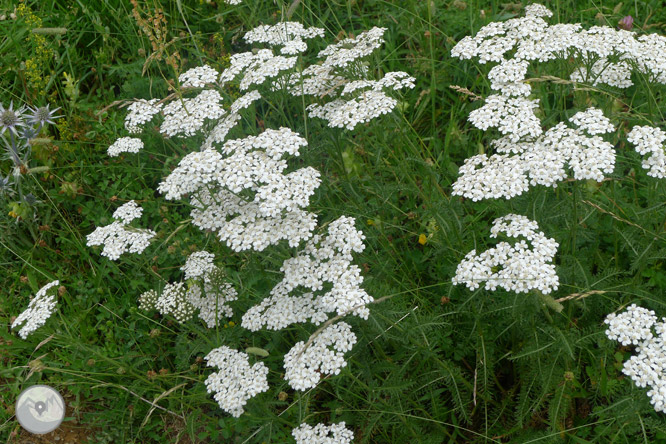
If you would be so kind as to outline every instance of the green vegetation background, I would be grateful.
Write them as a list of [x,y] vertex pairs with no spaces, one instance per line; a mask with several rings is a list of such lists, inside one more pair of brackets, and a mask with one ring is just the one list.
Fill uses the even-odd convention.
[[[666,420],[652,409],[645,394],[621,374],[621,364],[631,353],[604,338],[604,315],[634,302],[666,314],[665,186],[643,173],[638,155],[619,143],[616,172],[603,184],[566,182],[554,190],[540,187],[510,201],[471,202],[449,195],[463,159],[483,151],[491,136],[470,127],[465,118],[479,104],[449,87],[456,84],[482,96],[489,94],[488,67],[450,58],[453,44],[488,23],[521,15],[521,3],[462,1],[384,0],[246,0],[239,7],[217,2],[158,0],[141,2],[144,19],[160,8],[164,17],[154,22],[164,34],[155,47],[135,19],[130,1],[0,1],[0,84],[1,103],[60,106],[62,117],[49,135],[53,143],[35,147],[29,166],[49,166],[48,171],[24,176],[24,182],[41,202],[33,208],[7,199],[0,206],[0,440],[10,443],[27,439],[13,416],[13,405],[20,390],[37,382],[52,385],[64,395],[69,408],[63,427],[86,432],[89,443],[290,442],[290,430],[302,423],[347,421],[359,443],[550,442],[666,442]],[[275,24],[294,4],[292,20],[325,28],[326,36],[315,48],[375,26],[387,27],[385,44],[372,59],[376,73],[403,70],[417,78],[417,87],[404,95],[397,111],[352,132],[331,130],[320,121],[306,120],[310,145],[299,162],[319,168],[324,180],[312,201],[321,225],[342,215],[353,216],[367,237],[367,248],[357,261],[364,271],[364,288],[376,298],[392,296],[371,308],[370,320],[349,319],[359,339],[343,372],[302,395],[290,389],[281,378],[282,357],[290,346],[313,332],[308,326],[251,335],[240,332],[240,309],[228,324],[212,331],[193,321],[184,326],[137,310],[137,296],[165,280],[180,278],[178,268],[191,251],[216,243],[192,227],[174,232],[188,215],[179,204],[166,201],[154,191],[157,184],[191,147],[149,135],[143,154],[115,159],[106,156],[108,146],[123,133],[124,110],[107,106],[119,99],[163,97],[177,72],[204,63],[223,70],[230,55],[248,49],[240,37],[258,24]],[[488,246],[490,221],[509,212],[527,215],[560,244],[556,266],[562,284],[554,299],[576,294],[558,313],[537,296],[469,290],[450,285],[457,264],[470,249]],[[202,384],[209,371],[201,359],[211,349],[227,343],[268,349],[271,389],[248,402],[245,414],[237,420],[223,413]],[[628,91],[574,92],[570,86],[543,82],[538,88],[549,126],[587,106],[601,106],[623,133],[629,121],[663,123],[662,91],[637,81]],[[111,263],[84,242],[95,226],[108,224],[115,208],[130,199],[140,200],[146,211],[142,221],[159,232],[158,239],[146,252]],[[628,3],[560,0],[543,3],[555,12],[552,22],[615,25],[624,15],[633,15],[638,32],[664,32],[666,11],[658,1]],[[281,245],[261,253],[234,254],[216,246],[244,302],[257,303],[280,278],[279,266],[293,251]],[[25,341],[8,327],[40,287],[57,278],[64,287],[55,316]],[[277,102],[257,107],[245,128],[288,126],[305,134],[302,107]],[[34,34],[38,27],[67,28],[61,35]],[[0,172],[8,174],[9,161],[0,161]]]

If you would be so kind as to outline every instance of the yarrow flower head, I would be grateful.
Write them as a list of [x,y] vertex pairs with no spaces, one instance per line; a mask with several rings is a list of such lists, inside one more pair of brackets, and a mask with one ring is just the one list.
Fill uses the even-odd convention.
[[[302,210],[309,204],[309,199],[320,182],[318,171],[310,167],[299,169],[285,175],[280,174],[288,167],[284,155],[297,155],[300,148],[307,145],[306,140],[287,128],[276,130],[268,129],[259,135],[227,141],[219,152],[213,149],[192,153],[183,158],[176,169],[159,185],[158,190],[166,195],[166,199],[178,199],[187,194],[191,194],[193,224],[204,230],[210,230],[218,233],[218,237],[236,251],[251,249],[259,251],[284,239],[289,241],[290,246],[296,246],[300,241],[310,238],[315,224],[315,215]],[[249,192],[252,197],[241,197],[241,192]]]
[[328,426],[324,424],[318,424],[313,427],[304,422],[299,427],[292,430],[292,434],[295,439],[297,444],[351,444],[354,437],[353,431],[346,428],[346,424],[343,420],[342,422]]
[[192,68],[179,76],[179,81],[182,87],[202,88],[208,84],[216,83],[220,74],[213,68],[207,65],[203,65],[203,66]]
[[350,351],[356,342],[356,336],[351,330],[351,326],[343,321],[329,326],[316,335],[311,344],[306,348],[306,343],[301,341],[294,345],[284,358],[285,378],[291,387],[297,390],[305,390],[315,387],[320,380],[322,375],[336,375],[348,364],[344,359],[344,353]]
[[373,27],[373,28],[360,34],[355,38],[347,38],[329,46],[318,53],[318,58],[324,58],[323,67],[336,67],[343,68],[355,61],[369,55],[384,43],[383,35],[387,28]]
[[255,52],[248,52],[236,54],[230,57],[230,62],[231,66],[224,70],[220,77],[220,83],[223,85],[242,75],[239,86],[241,91],[247,90],[250,86],[263,84],[267,79],[276,77],[285,71],[289,70],[294,67],[297,61],[297,57],[287,57],[280,55],[275,55],[271,49],[262,49]]
[[383,34],[387,28],[374,27],[355,38],[344,39],[337,43],[330,45],[319,53],[319,57],[323,59],[321,63],[310,65],[301,72],[292,74],[288,81],[289,90],[294,96],[311,95],[321,98],[325,96],[336,97],[332,101],[325,103],[315,103],[308,105],[307,109],[310,117],[317,117],[328,121],[331,128],[345,128],[352,130],[360,123],[365,123],[381,115],[391,112],[397,104],[397,100],[388,95],[386,91],[397,91],[404,88],[414,88],[416,79],[403,72],[389,72],[381,80],[371,80],[367,78],[368,74],[366,67],[359,63],[361,59],[369,55],[383,43]]
[[141,217],[143,210],[134,200],[128,202],[120,207],[114,212],[112,217],[121,221],[125,224],[128,224],[135,219]]
[[647,156],[642,162],[642,167],[648,171],[647,174],[652,177],[661,178],[666,177],[666,153],[664,149],[664,141],[666,141],[666,133],[659,128],[647,126],[634,126],[628,135],[627,140],[634,145],[636,150],[640,155]]
[[618,341],[625,346],[632,345],[636,346],[634,355],[624,363],[623,373],[631,378],[638,387],[649,388],[647,394],[656,412],[666,412],[666,319],[662,318],[661,322],[657,321],[654,311],[632,304],[626,311],[620,314],[613,313],[607,316],[605,323],[609,326],[605,333],[610,339]]
[[185,98],[178,100],[173,100],[162,108],[164,119],[160,128],[160,132],[169,137],[177,135],[192,136],[201,130],[206,119],[218,119],[226,113],[222,106],[222,97],[216,90],[206,89],[193,98]]
[[152,120],[156,114],[160,112],[163,106],[157,99],[146,100],[144,99],[138,99],[128,106],[129,111],[125,118],[125,127],[128,132],[133,134],[141,132],[144,125]]
[[47,319],[51,316],[57,303],[56,300],[57,286],[60,284],[58,279],[47,284],[41,288],[30,302],[27,309],[20,314],[14,321],[10,327],[13,329],[24,323],[19,332],[20,337],[25,339],[34,331],[45,324]]
[[185,279],[190,279],[201,278],[214,271],[216,267],[213,263],[215,257],[214,254],[204,251],[199,251],[191,254],[188,258],[185,265],[180,269],[185,272]]
[[[177,283],[168,283],[164,288],[155,302],[155,307],[163,316],[171,315],[180,323],[188,322],[193,316],[196,308],[188,301],[188,292],[184,283],[179,282]],[[147,305],[149,300],[147,295],[142,298],[143,306]]]
[[491,198],[504,198],[508,199],[526,192],[530,186],[541,185],[556,187],[558,182],[565,180],[568,176],[567,167],[571,172],[574,179],[581,180],[591,179],[600,182],[613,171],[615,164],[615,151],[613,145],[598,135],[611,132],[616,129],[599,109],[589,108],[571,117],[570,122],[579,128],[572,128],[561,122],[533,140],[520,142],[510,135],[491,142],[498,153],[490,156],[483,154],[468,158],[459,170],[460,176],[453,186],[453,194],[469,198],[474,201]]
[[[365,305],[374,300],[359,286],[364,281],[357,266],[351,264],[352,253],[361,253],[365,247],[363,243],[365,236],[354,228],[354,218],[343,216],[330,224],[328,236],[324,239],[319,235],[314,236],[298,255],[285,261],[280,270],[284,275],[284,279],[272,289],[269,297],[247,311],[243,317],[242,326],[252,331],[257,331],[263,328],[278,330],[295,323],[311,322],[318,325],[328,319],[327,313],[335,312],[339,315],[354,314],[366,320],[370,311]],[[291,295],[299,288],[308,288],[313,292]],[[324,284],[333,284],[329,291],[323,292]]]
[[531,290],[537,290],[546,295],[559,287],[559,281],[552,261],[557,250],[558,244],[555,240],[546,237],[543,233],[538,231],[538,224],[521,215],[509,214],[494,221],[491,230],[491,237],[496,238],[501,232],[510,238],[524,238],[512,245],[507,242],[500,242],[494,247],[487,250],[480,254],[473,250],[469,252],[458,266],[453,281],[453,285],[464,284],[471,290],[479,289],[480,283],[485,282],[485,289],[494,291],[498,287],[518,293],[525,293]]
[[161,293],[151,290],[143,293],[139,298],[139,305],[141,309],[146,311],[157,309],[162,316],[170,315],[175,317],[178,322],[183,323],[189,321],[198,310],[198,316],[210,329],[218,326],[222,318],[233,316],[233,309],[227,304],[237,299],[238,294],[231,284],[225,280],[226,274],[213,263],[215,256],[211,253],[204,251],[191,253],[182,269],[185,273],[186,284],[182,282],[167,284]]
[[658,320],[654,311],[639,307],[635,304],[631,304],[626,311],[618,315],[614,313],[608,315],[604,322],[609,326],[606,332],[607,338],[620,342],[623,346],[632,345],[638,345],[644,341],[653,338],[652,328]]
[[283,54],[292,55],[304,52],[307,48],[307,44],[302,40],[324,36],[324,29],[315,27],[305,28],[301,23],[285,21],[274,25],[261,25],[246,33],[244,37],[247,43],[264,43],[273,46],[283,46],[279,51]]
[[345,85],[338,99],[321,105],[317,103],[312,104],[307,107],[310,117],[318,117],[328,121],[331,128],[346,128],[351,131],[360,123],[365,123],[381,115],[391,112],[397,104],[397,100],[386,94],[383,90],[398,90],[404,88],[414,88],[414,78],[403,72],[389,72],[379,81],[363,80],[350,82]]
[[144,145],[141,139],[129,137],[122,137],[117,140],[108,148],[107,153],[110,157],[116,157],[124,152],[133,153],[137,153],[143,149]]
[[91,233],[87,235],[87,246],[105,245],[101,254],[112,260],[117,260],[124,252],[135,253],[140,253],[144,251],[150,243],[150,239],[157,235],[153,230],[133,228],[128,225],[134,219],[140,217],[142,210],[134,201],[130,201],[114,212],[113,218],[118,219],[109,225],[102,227],[98,227]]
[[215,393],[214,398],[223,410],[235,417],[239,417],[243,412],[248,399],[268,390],[267,375],[269,370],[261,361],[249,366],[249,356],[245,353],[234,350],[226,346],[222,346],[211,351],[205,358],[209,367],[216,367],[220,370],[209,375],[205,381],[208,393]]

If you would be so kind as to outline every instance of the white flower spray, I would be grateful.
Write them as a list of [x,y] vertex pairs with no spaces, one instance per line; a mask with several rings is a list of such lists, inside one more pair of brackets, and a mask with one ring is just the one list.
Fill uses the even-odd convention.
[[[131,104],[124,124],[129,134],[137,134],[157,117],[159,132],[166,137],[203,138],[200,150],[186,154],[157,188],[167,200],[187,199],[191,208],[191,224],[206,232],[212,232],[234,252],[249,250],[260,251],[284,241],[291,247],[306,246],[282,264],[284,279],[273,288],[269,297],[243,314],[242,326],[252,331],[282,329],[296,323],[323,324],[331,314],[341,317],[351,314],[367,320],[372,299],[360,286],[363,280],[358,267],[352,264],[353,254],[363,252],[365,235],[355,228],[355,219],[343,216],[328,224],[328,236],[314,235],[318,216],[306,210],[321,180],[319,171],[311,167],[290,168],[290,160],[308,145],[305,139],[288,128],[267,129],[257,135],[227,140],[231,131],[242,121],[242,112],[263,97],[258,90],[282,90],[294,96],[310,96],[318,101],[307,108],[310,116],[323,118],[332,127],[352,129],[394,109],[398,102],[389,93],[414,86],[415,79],[403,72],[390,72],[378,80],[371,79],[364,59],[382,45],[385,28],[375,28],[327,47],[318,54],[322,63],[310,65],[297,74],[293,68],[307,48],[307,41],[325,35],[322,28],[306,28],[292,21],[257,27],[244,35],[245,41],[268,47],[231,56],[229,67],[221,72],[208,65],[193,68],[178,76],[179,91],[164,99],[138,100]],[[183,323],[196,316],[210,328],[218,327],[220,319],[233,315],[230,303],[238,299],[238,292],[227,282],[223,268],[215,265],[215,255],[204,250],[192,253],[183,267],[184,281],[167,283],[161,291],[148,290],[138,298],[141,310],[156,310]],[[323,376],[339,374],[346,365],[344,355],[357,342],[349,324],[339,321],[319,330],[307,341],[298,342],[284,358],[285,377],[291,386],[302,391],[316,386]],[[239,417],[248,399],[267,390],[267,368],[259,361],[250,367],[248,355],[223,345],[207,354],[208,365],[220,369],[206,380],[206,387],[226,412]],[[88,236],[88,245],[105,245],[102,254],[114,260],[127,250],[142,251],[153,232],[144,230],[142,239],[130,238],[128,224],[142,213],[134,203],[119,208],[112,226],[98,228]],[[301,442],[350,443],[354,435],[341,424],[327,428],[322,425],[310,429],[305,423],[293,433]],[[144,146],[139,138],[123,137],[110,146],[108,154],[139,153]],[[234,81],[244,94],[231,103],[223,96],[224,86]]]
[[[488,76],[493,93],[485,99],[483,105],[469,114],[469,123],[482,130],[497,130],[502,136],[492,142],[494,153],[476,155],[466,160],[453,187],[453,194],[474,200],[503,198],[508,199],[528,191],[530,186],[542,185],[554,187],[566,179],[603,181],[614,170],[617,144],[606,140],[617,130],[600,109],[587,108],[546,130],[538,116],[539,100],[532,98],[532,84],[536,79],[527,79],[531,65],[557,59],[574,63],[569,75],[569,83],[585,83],[592,86],[605,85],[616,88],[632,87],[632,72],[636,71],[650,83],[666,84],[666,37],[655,34],[639,35],[627,30],[601,26],[585,29],[579,24],[549,24],[546,20],[553,13],[541,4],[526,5],[525,16],[485,25],[476,35],[463,38],[452,50],[452,56],[465,60],[477,59],[480,64],[495,63]],[[492,237],[503,231],[507,236],[527,238],[513,245],[503,242],[481,254],[471,251],[458,266],[453,282],[475,290],[482,282],[489,291],[499,287],[520,293],[536,289],[544,295],[558,288],[558,279],[552,262],[558,243],[537,231],[537,225],[521,216],[509,215],[493,223]],[[666,319],[658,320],[653,311],[632,305],[624,313],[609,315],[606,319],[608,337],[626,346],[634,346],[636,354],[625,363],[623,371],[638,387],[649,387],[648,395],[656,411],[666,412]],[[642,166],[650,177],[666,178],[665,132],[656,126],[633,126],[626,138],[643,158]]]
[[14,321],[10,327],[13,329],[23,324],[18,333],[21,338],[25,339],[36,330],[45,324],[47,319],[53,314],[57,301],[56,302],[57,286],[60,284],[58,279],[47,284],[41,288],[30,302],[28,306]]
[[666,318],[662,318],[659,323],[654,311],[631,304],[622,314],[611,313],[604,321],[608,326],[606,333],[609,339],[620,342],[624,346],[635,346],[635,354],[624,363],[623,372],[639,387],[649,389],[647,393],[651,403],[656,411],[666,413]]
[[538,225],[523,216],[510,214],[494,221],[491,230],[491,237],[495,238],[501,233],[510,238],[524,238],[513,244],[503,241],[480,254],[473,250],[466,255],[464,259],[458,266],[453,281],[455,285],[464,284],[471,290],[479,288],[480,284],[485,282],[485,288],[492,291],[499,287],[518,293],[525,293],[531,290],[538,290],[544,295],[558,289],[559,281],[552,261],[559,244],[538,231]]

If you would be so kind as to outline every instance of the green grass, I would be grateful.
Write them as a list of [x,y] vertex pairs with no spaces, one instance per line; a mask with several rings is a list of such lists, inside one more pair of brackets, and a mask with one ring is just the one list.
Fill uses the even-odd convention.
[[[555,189],[536,187],[515,199],[475,202],[450,196],[462,161],[487,146],[491,137],[468,124],[467,115],[479,105],[448,87],[456,84],[482,96],[490,92],[486,66],[450,58],[451,46],[487,23],[519,15],[520,5],[472,1],[302,0],[291,19],[326,29],[326,37],[313,45],[320,50],[342,32],[357,35],[373,26],[387,27],[386,42],[370,61],[376,73],[402,70],[417,78],[417,87],[402,96],[400,109],[353,131],[331,130],[320,120],[304,119],[300,100],[262,103],[234,137],[259,132],[259,118],[268,127],[288,126],[309,138],[298,163],[315,167],[322,173],[322,184],[310,201],[321,225],[344,215],[354,217],[367,238],[365,251],[354,261],[363,269],[363,287],[373,298],[390,297],[371,307],[369,320],[347,319],[359,338],[342,373],[303,393],[292,390],[282,378],[282,357],[296,341],[306,340],[314,329],[308,324],[280,331],[249,334],[238,325],[210,330],[195,321],[182,325],[138,310],[136,299],[142,292],[181,278],[179,268],[193,248],[215,248],[241,297],[232,321],[239,325],[244,310],[261,300],[280,279],[280,263],[295,252],[283,243],[259,253],[235,253],[193,227],[175,231],[188,216],[183,205],[159,197],[154,188],[191,148],[151,133],[141,156],[107,157],[106,148],[123,133],[124,109],[102,109],[118,99],[163,97],[175,73],[162,59],[143,66],[153,50],[132,16],[131,2],[79,2],[26,2],[45,27],[67,27],[64,36],[45,36],[49,62],[38,66],[45,85],[41,90],[31,83],[25,63],[40,54],[25,18],[0,21],[0,92],[3,103],[54,104],[64,116],[50,135],[54,143],[33,152],[30,166],[49,165],[49,172],[24,176],[24,183],[40,201],[30,219],[18,221],[8,215],[11,201],[0,201],[0,441],[26,442],[12,411],[17,394],[28,385],[46,383],[60,390],[68,404],[66,428],[86,431],[89,443],[210,442],[291,443],[291,429],[302,423],[347,421],[359,443],[524,442],[666,442],[666,420],[652,409],[644,390],[635,388],[620,370],[630,351],[608,341],[603,333],[605,315],[633,302],[666,313],[665,186],[642,171],[638,154],[619,145],[616,170],[601,186],[566,181]],[[554,298],[596,290],[604,292],[565,303],[562,313],[549,312],[535,295],[467,290],[450,284],[457,265],[470,250],[488,247],[490,221],[509,212],[527,215],[560,244],[555,264],[562,283]],[[171,51],[179,52],[183,70],[206,62],[220,69],[232,54],[249,49],[240,38],[255,25],[278,22],[292,2],[248,0],[242,6],[154,0],[142,7],[164,9]],[[245,414],[236,419],[222,412],[202,382],[210,372],[200,358],[223,344],[266,348],[271,389],[248,402]],[[571,107],[606,106],[616,126],[662,122],[664,90],[637,80],[637,86],[627,91],[572,92],[569,86],[543,82],[537,89],[548,125],[557,123]],[[146,252],[111,262],[86,245],[85,235],[108,222],[117,206],[133,198],[146,209],[141,223],[158,231],[158,238]],[[643,28],[662,33],[666,15],[659,1],[620,4],[565,0],[544,3],[556,13],[551,22],[615,23],[630,13]],[[25,341],[8,327],[40,287],[56,278],[67,288],[52,319]],[[13,12],[14,2],[0,0],[0,15]],[[628,109],[612,109],[608,96],[628,104]],[[7,175],[9,163],[0,160],[0,172]]]

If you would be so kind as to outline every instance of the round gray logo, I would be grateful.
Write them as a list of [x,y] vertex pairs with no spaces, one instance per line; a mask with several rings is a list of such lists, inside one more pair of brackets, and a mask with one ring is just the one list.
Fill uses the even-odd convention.
[[42,385],[34,385],[24,390],[19,396],[16,403],[16,416],[21,426],[28,431],[34,434],[46,434],[56,429],[61,423],[65,415],[65,405],[64,400],[60,394],[50,386]]

